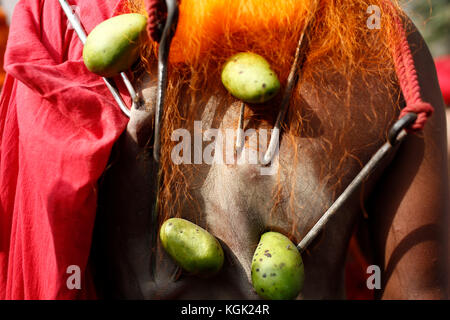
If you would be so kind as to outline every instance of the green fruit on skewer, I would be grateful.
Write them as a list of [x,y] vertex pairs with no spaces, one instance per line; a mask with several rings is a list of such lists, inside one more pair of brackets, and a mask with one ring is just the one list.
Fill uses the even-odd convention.
[[139,56],[141,45],[146,34],[146,28],[147,20],[144,15],[132,13],[120,15],[106,20],[95,27],[88,36],[83,51],[83,59],[86,66],[90,71],[103,77],[113,77],[129,69],[137,60]]
[[248,52],[242,52],[231,57],[224,65],[221,76],[222,82],[226,88],[232,95],[241,100],[248,103],[263,103],[274,97],[278,92],[280,88],[280,83],[276,74],[271,68],[269,63],[260,55]]
[[183,269],[191,274],[205,277],[210,276],[218,272],[222,267],[224,260],[224,254],[221,245],[217,239],[204,229],[193,223],[184,219],[176,218],[172,218],[165,221],[161,227],[160,232],[160,239],[163,246],[166,251],[175,261]]
[[257,294],[261,297],[268,300],[288,300],[296,298],[303,288],[304,278],[304,268],[301,256],[297,248],[288,238],[281,234],[276,232],[268,232],[263,234],[253,257],[251,273],[252,283]]

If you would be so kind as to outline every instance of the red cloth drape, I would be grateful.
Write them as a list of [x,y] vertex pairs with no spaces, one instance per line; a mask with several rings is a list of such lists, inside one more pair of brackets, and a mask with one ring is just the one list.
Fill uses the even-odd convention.
[[[57,0],[28,0],[18,2],[13,16],[5,59],[6,80],[0,101],[0,299],[66,299],[95,297],[95,292],[90,287],[86,270],[96,209],[96,183],[106,166],[112,145],[124,130],[127,120],[117,106],[100,78],[86,70],[82,60],[82,46],[73,29],[69,28],[67,20]],[[99,23],[122,10],[118,0],[71,0],[71,4],[77,6],[77,11],[85,28],[89,32]],[[68,278],[67,267],[77,265],[81,270],[82,290],[69,290],[66,284]]]

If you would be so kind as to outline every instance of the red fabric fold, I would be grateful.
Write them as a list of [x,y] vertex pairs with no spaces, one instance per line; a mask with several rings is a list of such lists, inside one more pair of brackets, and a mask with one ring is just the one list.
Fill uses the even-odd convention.
[[442,56],[436,59],[435,62],[437,74],[441,90],[444,100],[445,104],[450,107],[450,55],[445,55],[447,56]]
[[[97,202],[97,181],[105,169],[112,146],[125,128],[127,120],[118,107],[100,77],[90,73],[85,67],[82,60],[82,44],[68,22],[57,0],[27,0],[18,3],[13,16],[5,59],[6,80],[0,100],[0,299],[60,299],[95,298],[95,293],[88,280],[86,269],[90,249]],[[121,0],[76,0],[69,3],[75,6],[84,27],[89,32],[100,22],[118,13],[124,7]],[[67,273],[69,266],[78,266],[81,271],[81,289],[69,289],[66,282],[73,273]]]

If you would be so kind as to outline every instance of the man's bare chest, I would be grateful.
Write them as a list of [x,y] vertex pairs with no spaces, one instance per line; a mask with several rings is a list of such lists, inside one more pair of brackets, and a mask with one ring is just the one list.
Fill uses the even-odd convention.
[[[246,146],[250,149],[245,158],[235,151],[233,143],[224,143],[223,161],[213,161],[209,164],[189,164],[196,167],[189,193],[192,196],[180,210],[182,216],[203,226],[227,245],[239,261],[248,276],[252,255],[261,235],[268,230],[273,230],[283,233],[298,243],[320,218],[385,140],[385,132],[391,121],[387,116],[374,113],[368,116],[371,106],[367,107],[355,104],[349,106],[341,105],[341,109],[305,92],[303,96],[305,109],[301,110],[303,125],[298,126],[298,133],[290,132],[282,135],[277,156],[269,167],[253,161],[249,155],[253,150],[251,141],[256,135],[259,148],[265,131],[257,128],[246,137]],[[334,219],[317,255],[323,255],[325,260],[335,261],[345,255],[345,247],[351,232],[360,203],[359,198],[355,196],[347,205],[345,210],[340,210]],[[238,110],[235,106],[231,106],[218,127],[223,129],[233,123]],[[212,142],[208,140],[201,143],[201,147],[192,146],[192,150],[203,150]],[[386,103],[380,107],[385,109],[394,117],[394,108]],[[226,161],[227,145],[232,148],[233,157]],[[191,205],[194,201],[197,205],[195,210]],[[262,156],[256,152],[258,160]],[[334,102],[331,96],[329,101]]]
[[[226,152],[222,162],[208,159],[208,155],[214,155],[209,146],[217,147],[215,139],[208,139],[208,130],[215,129],[220,131],[235,130],[240,107],[232,103],[219,105],[216,99],[210,98],[204,106],[196,106],[198,111],[192,122],[178,128],[192,137],[185,146],[191,152],[188,163],[172,163],[172,168],[179,170],[175,177],[183,176],[187,179],[163,186],[178,198],[177,202],[170,202],[168,206],[180,216],[198,224],[207,229],[222,242],[228,257],[228,266],[217,279],[222,279],[238,291],[251,292],[249,282],[251,259],[260,237],[265,231],[275,230],[291,237],[294,242],[301,240],[360,170],[363,165],[385,140],[387,129],[394,120],[396,111],[392,101],[383,90],[360,88],[356,82],[347,101],[338,82],[321,92],[304,84],[296,97],[297,107],[288,116],[279,144],[278,156],[266,172],[267,167],[246,158],[240,162],[235,149],[235,140],[231,139],[231,162],[226,162]],[[134,143],[135,124],[132,120],[126,133],[117,146],[122,159],[114,164],[108,184],[112,190],[128,185],[126,195],[133,199],[125,201],[118,197],[108,199],[112,214],[109,219],[114,240],[132,238],[132,242],[119,242],[112,247],[130,247],[125,252],[127,263],[138,278],[149,279],[138,281],[154,286],[146,274],[149,259],[155,252],[148,241],[153,228],[149,216],[153,202],[152,196],[154,192],[151,173],[151,158],[142,157],[144,149],[128,146]],[[344,264],[346,246],[359,205],[359,199],[352,199],[344,212],[338,212],[319,240],[319,244],[304,257],[307,281],[304,288],[305,297],[321,296],[332,290],[329,283],[337,283]],[[159,285],[183,288],[193,283],[186,278],[173,283],[174,264],[166,256],[153,271]],[[243,128],[250,131],[245,144],[252,150],[252,137],[256,135],[258,147],[266,129],[270,138],[271,123],[261,124],[250,115]],[[129,274],[130,270],[117,264],[118,273]],[[200,137],[196,137],[194,121],[200,123]],[[173,146],[181,143],[182,139],[174,139]],[[227,138],[219,147],[227,148]],[[183,150],[178,156],[178,161],[185,154]],[[152,123],[143,121],[144,128]],[[152,296],[152,288],[145,295]],[[131,184],[130,176],[136,177]],[[201,153],[196,160],[196,151]],[[331,93],[338,91],[339,95]]]

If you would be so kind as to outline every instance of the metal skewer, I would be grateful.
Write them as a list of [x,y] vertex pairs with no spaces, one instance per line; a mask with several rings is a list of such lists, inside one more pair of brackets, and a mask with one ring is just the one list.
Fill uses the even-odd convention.
[[[72,8],[66,0],[58,0],[63,10],[69,21],[73,27],[83,45],[84,45],[87,39],[87,35],[78,18],[74,13]],[[123,113],[128,117],[130,117],[130,109],[126,105],[121,96],[119,92],[115,86],[113,80],[103,77],[102,77],[107,87],[110,91]],[[129,93],[133,102],[134,107],[138,102],[138,98],[136,92],[133,87],[128,77],[125,72],[123,72],[120,74]]]
[[278,114],[275,125],[272,131],[271,136],[270,142],[267,150],[262,160],[262,164],[265,165],[269,164],[272,160],[276,152],[279,141],[282,123],[285,117],[289,105],[293,90],[298,81],[299,76],[298,73],[301,69],[301,65],[304,59],[300,59],[302,48],[304,45],[304,38],[306,31],[306,27],[300,36],[296,50],[294,61],[291,68],[287,81],[287,85],[282,99],[280,112]]
[[245,103],[243,102],[241,102],[240,114],[239,118],[238,129],[236,140],[236,150],[239,154],[242,149],[243,145],[244,125],[244,119],[245,107]]
[[[278,148],[281,131],[281,126],[287,112],[292,94],[293,90],[298,82],[299,74],[302,70],[302,65],[304,62],[305,53],[307,50],[308,42],[305,38],[305,34],[307,34],[311,26],[313,18],[305,23],[305,26],[299,38],[295,54],[294,61],[292,65],[288,76],[286,88],[282,98],[280,109],[273,129],[271,135],[271,137],[268,148],[261,162],[262,165],[268,165],[272,160]],[[318,10],[320,1],[315,1],[312,5],[312,12],[316,12]]]
[[168,61],[171,42],[175,33],[178,22],[178,16],[179,14],[177,0],[166,0],[167,12],[167,18],[161,39],[158,56],[158,76],[157,99],[156,104],[155,129],[153,156],[156,162],[159,163],[160,157],[160,138],[161,124],[164,111],[166,87],[167,85],[168,65]]
[[[151,221],[152,226],[151,235],[151,247],[156,249],[157,243],[158,226],[159,204],[159,198],[162,179],[162,173],[160,169],[161,125],[165,107],[165,98],[168,75],[168,63],[170,46],[177,27],[179,13],[177,0],[165,0],[167,8],[167,17],[164,29],[161,38],[158,55],[158,74],[157,95],[155,119],[155,129],[153,151],[153,157],[155,161],[155,170],[156,178],[155,180],[156,192],[154,205],[152,210]],[[150,260],[151,270],[156,270],[156,254],[153,254]],[[177,268],[171,278],[174,279],[178,273],[178,268]]]
[[402,142],[407,137],[407,133],[404,129],[410,126],[417,118],[417,114],[413,113],[408,113],[394,124],[389,133],[388,141],[375,153],[369,161],[341,194],[301,241],[297,246],[297,249],[302,253],[308,246],[320,233],[325,227],[327,223],[333,215],[341,209],[346,202],[367,179],[390,153],[394,151],[396,146]]

